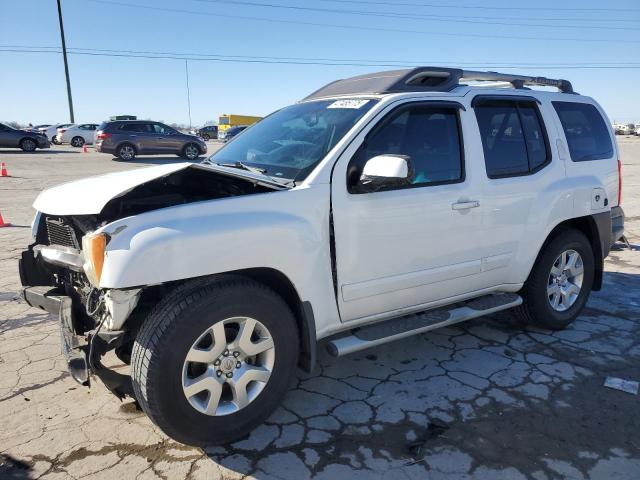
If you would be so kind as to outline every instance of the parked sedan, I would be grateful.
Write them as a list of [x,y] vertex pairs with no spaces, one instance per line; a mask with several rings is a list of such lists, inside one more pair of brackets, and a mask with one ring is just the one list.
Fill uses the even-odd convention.
[[55,124],[40,130],[40,132],[44,134],[53,144],[58,144],[57,135],[59,129],[64,128],[69,128],[74,124]]
[[26,152],[32,152],[39,148],[49,148],[50,144],[46,136],[36,132],[16,129],[4,124],[0,124],[0,147],[11,148],[20,148]]
[[115,121],[102,123],[96,132],[95,150],[99,152],[110,153],[125,161],[133,160],[136,155],[161,154],[175,154],[192,161],[207,151],[207,146],[203,139],[196,136],[182,133],[166,125],[159,122],[137,120],[135,121]]
[[99,124],[79,124],[77,125],[72,125],[68,127],[59,129],[56,138],[59,144],[68,143],[72,146],[77,147],[81,147],[85,144],[93,144],[94,140],[94,134]]

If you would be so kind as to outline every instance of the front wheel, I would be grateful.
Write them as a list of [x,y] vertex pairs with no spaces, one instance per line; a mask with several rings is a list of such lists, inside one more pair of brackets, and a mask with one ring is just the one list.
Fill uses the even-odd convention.
[[36,142],[33,139],[29,138],[25,138],[27,139],[23,139],[20,143],[20,148],[25,152],[32,152],[36,150],[37,146]]
[[82,147],[85,143],[84,137],[76,136],[72,138],[70,144],[74,147],[78,147],[76,148]]
[[187,159],[190,160],[195,160],[200,154],[200,150],[199,148],[196,144],[192,143],[188,143],[184,148],[182,152],[182,156]]
[[135,394],[143,410],[166,434],[183,443],[198,446],[229,443],[243,437],[263,422],[278,405],[290,385],[298,360],[298,332],[293,314],[282,298],[263,285],[240,277],[213,280],[196,280],[183,285],[159,303],[144,323],[134,343],[132,355],[132,377]]
[[593,253],[590,242],[582,232],[572,229],[566,229],[560,231],[544,248],[540,254],[524,287],[521,292],[524,302],[517,310],[525,320],[553,330],[564,329],[575,320],[586,304],[593,284],[595,267]]

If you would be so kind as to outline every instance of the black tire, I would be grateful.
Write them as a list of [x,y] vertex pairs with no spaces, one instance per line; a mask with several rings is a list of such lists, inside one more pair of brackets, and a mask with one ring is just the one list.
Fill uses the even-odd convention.
[[206,141],[210,140],[210,136],[209,134],[205,134],[201,137]]
[[61,143],[57,140],[57,136],[55,134],[51,139],[51,143],[55,145],[60,145]]
[[[278,405],[291,383],[298,362],[299,342],[295,318],[284,300],[264,285],[242,277],[229,276],[212,279],[191,281],[175,289],[154,308],[143,324],[134,342],[131,365],[133,385],[136,397],[143,410],[160,429],[179,442],[197,446],[224,444],[240,439],[264,421]],[[225,319],[244,316],[256,319],[268,329],[274,344],[275,358],[271,374],[262,391],[245,407],[228,415],[211,416],[197,411],[189,402],[183,392],[182,382],[183,366],[187,352],[202,333],[216,323]]]
[[187,143],[183,148],[180,154],[180,156],[189,160],[194,160],[200,156],[201,154],[200,148],[197,144],[193,143]]
[[[593,283],[595,266],[593,253],[590,242],[584,234],[576,229],[561,229],[543,248],[523,288],[520,293],[523,298],[523,304],[515,309],[514,313],[526,321],[553,330],[564,329],[574,321],[583,309],[589,297]],[[547,292],[552,267],[559,255],[568,250],[574,250],[579,253],[582,259],[584,272],[580,291],[572,306],[564,311],[557,311],[552,307]]]
[[25,152],[32,152],[36,150],[37,146],[37,144],[35,140],[30,138],[24,138],[20,143],[20,148]]
[[83,137],[79,136],[76,136],[72,138],[70,143],[71,145],[72,146],[78,148],[82,147],[85,143],[85,141]]
[[137,153],[134,145],[127,143],[123,143],[117,147],[116,152],[116,156],[120,159],[124,161],[130,161],[134,159]]

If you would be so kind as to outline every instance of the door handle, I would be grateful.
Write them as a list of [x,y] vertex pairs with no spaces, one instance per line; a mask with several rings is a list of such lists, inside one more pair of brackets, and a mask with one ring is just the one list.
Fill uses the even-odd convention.
[[473,208],[476,208],[480,206],[480,202],[478,201],[461,201],[452,204],[452,209],[455,210],[465,210]]

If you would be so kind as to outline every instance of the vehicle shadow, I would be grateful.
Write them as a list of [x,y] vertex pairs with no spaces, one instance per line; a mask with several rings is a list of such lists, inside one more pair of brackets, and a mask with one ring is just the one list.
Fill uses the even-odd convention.
[[33,468],[27,463],[17,459],[7,454],[0,454],[0,478],[7,479],[33,479]]
[[[637,396],[602,387],[607,375],[636,380],[640,380],[640,302],[633,294],[640,290],[640,274],[606,272],[604,289],[593,294],[581,316],[567,329],[555,332],[528,325],[504,313],[487,316],[452,327],[444,328],[337,359],[321,351],[318,368],[311,375],[299,373],[294,385],[276,412],[246,438],[228,446],[203,448],[210,459],[230,471],[260,479],[281,478],[427,478],[440,468],[458,478],[477,475],[483,478],[557,478],[559,465],[592,479],[591,473],[616,462],[637,461],[640,455],[634,445],[640,418],[632,413],[637,409]],[[601,435],[604,424],[608,435]]]
[[0,155],[4,154],[21,155],[35,155],[58,154],[82,153],[82,149],[72,148],[68,150],[52,149],[38,149],[32,152],[25,152],[19,149],[0,149]]

